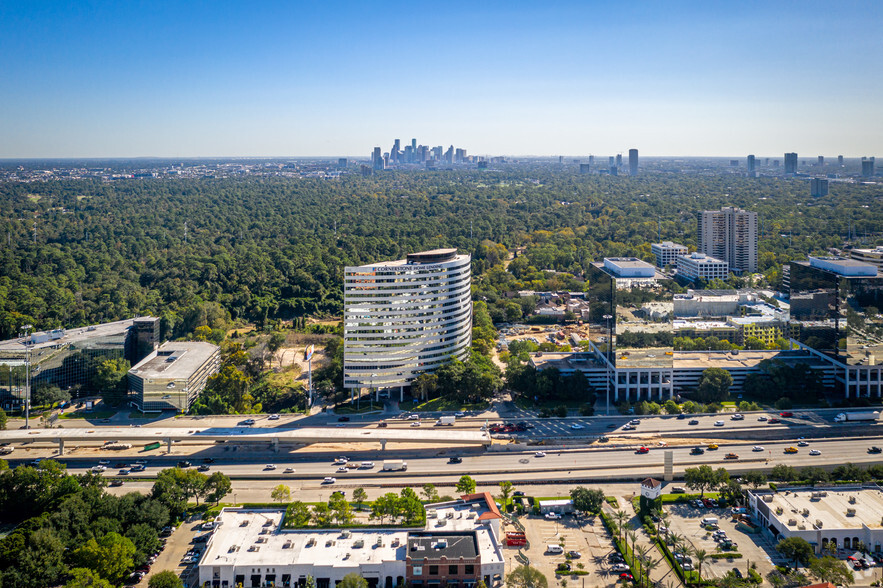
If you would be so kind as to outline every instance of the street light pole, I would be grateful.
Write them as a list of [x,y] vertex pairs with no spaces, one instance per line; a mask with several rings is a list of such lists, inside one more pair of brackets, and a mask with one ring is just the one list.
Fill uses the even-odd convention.
[[610,356],[611,338],[610,329],[610,320],[612,319],[612,315],[606,314],[602,316],[605,319],[607,328],[607,338],[605,350],[606,354],[606,363],[605,368],[607,388],[606,399],[606,415],[610,416]]
[[[25,342],[26,352],[26,379],[25,402],[25,416],[26,420],[25,429],[29,429],[29,416],[30,394],[30,366],[31,346]],[[29,333],[27,332],[33,327],[30,324],[22,325],[23,337],[27,337]]]

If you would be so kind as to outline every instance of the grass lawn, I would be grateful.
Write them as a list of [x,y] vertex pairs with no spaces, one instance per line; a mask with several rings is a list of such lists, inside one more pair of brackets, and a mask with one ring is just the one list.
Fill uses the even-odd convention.
[[486,410],[489,406],[488,402],[473,404],[462,404],[449,398],[441,397],[427,401],[416,406],[410,409],[416,411],[481,411]]
[[64,419],[100,419],[109,418],[115,415],[118,412],[114,410],[98,410],[96,411],[77,411],[75,412],[62,414],[59,418]]
[[128,415],[128,419],[133,419],[150,420],[157,419],[163,417],[163,413],[159,412],[147,413],[140,412],[142,411],[132,410]]

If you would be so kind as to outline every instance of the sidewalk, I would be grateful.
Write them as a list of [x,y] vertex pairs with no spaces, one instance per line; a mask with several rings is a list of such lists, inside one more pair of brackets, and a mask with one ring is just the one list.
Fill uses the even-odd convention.
[[627,513],[632,515],[628,522],[629,526],[636,530],[639,545],[640,544],[650,547],[649,555],[653,562],[658,562],[658,566],[650,572],[650,577],[654,585],[669,588],[684,588],[684,585],[656,544],[647,535],[637,513],[635,512],[631,502],[627,497],[621,495],[618,499],[622,509]]

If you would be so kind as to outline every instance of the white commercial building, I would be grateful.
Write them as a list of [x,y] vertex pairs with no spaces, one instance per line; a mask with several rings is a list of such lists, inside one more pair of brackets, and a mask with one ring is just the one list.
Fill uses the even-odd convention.
[[401,394],[420,373],[431,372],[452,358],[466,360],[471,342],[472,314],[471,289],[471,259],[469,255],[458,255],[455,249],[441,249],[407,255],[407,259],[345,268],[344,285],[345,304],[344,321],[344,387],[352,389],[372,388],[378,390],[398,387]]
[[678,255],[688,255],[688,249],[686,246],[669,241],[664,242],[651,244],[651,251],[654,255],[656,260],[656,265],[661,268],[668,266],[674,266]]
[[208,379],[220,370],[220,348],[216,345],[205,342],[167,342],[131,368],[128,372],[128,385],[131,403],[146,412],[174,409],[180,412],[187,412],[198,396],[206,386]]
[[198,564],[198,587],[209,588],[305,587],[308,577],[313,578],[316,588],[332,588],[348,574],[354,573],[366,579],[369,588],[392,588],[403,585],[432,587],[444,585],[449,588],[473,588],[480,579],[489,587],[499,586],[505,573],[505,561],[500,539],[502,518],[490,493],[479,493],[449,502],[426,505],[426,527],[409,529],[384,527],[347,529],[289,529],[284,524],[285,509],[252,509],[224,508],[215,520],[216,528],[209,536],[205,551]]
[[716,258],[710,257],[703,253],[696,252],[688,256],[683,255],[677,257],[677,267],[678,275],[691,281],[696,281],[700,279],[709,280],[717,278],[724,280],[728,278],[729,274],[729,267],[727,262]]
[[780,492],[750,490],[748,494],[750,511],[757,523],[776,538],[800,537],[812,544],[818,554],[824,553],[828,548],[850,555],[862,546],[868,551],[880,552],[883,542],[883,492],[877,487],[839,486],[829,488],[819,487],[791,488]]

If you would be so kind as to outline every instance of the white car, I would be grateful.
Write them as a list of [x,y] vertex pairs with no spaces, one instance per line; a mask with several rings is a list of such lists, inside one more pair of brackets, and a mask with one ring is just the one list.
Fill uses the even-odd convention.
[[421,425],[420,421],[413,421],[410,426],[413,427],[420,427]]
[[754,446],[752,449],[752,451],[756,452],[760,452],[764,451],[764,447],[760,446]]
[[350,470],[348,468],[344,466],[341,466],[337,468],[336,473],[346,473]]
[[278,414],[272,414],[268,416],[268,420],[278,420],[280,419],[280,415]]
[[561,519],[561,515],[558,514],[554,512],[550,512],[545,515],[545,519],[552,520],[556,520]]
[[276,466],[272,464],[266,464],[264,467],[265,470],[275,470],[276,468]]
[[809,452],[809,455],[814,456],[816,456],[821,455],[821,451],[816,449],[814,449]]
[[325,477],[322,482],[322,484],[333,484],[336,482],[336,478],[332,477]]
[[614,572],[626,572],[630,571],[630,569],[628,565],[624,563],[617,563],[612,565],[611,565],[610,569]]
[[768,417],[762,415],[757,418],[757,420],[761,422],[766,422],[768,419]]
[[457,417],[464,417],[465,415],[465,413],[461,411],[457,411],[454,416]]
[[682,569],[685,571],[690,571],[694,570],[694,567],[692,563],[688,562],[685,562],[681,564]]
[[289,467],[284,470],[284,473],[287,474],[295,473],[295,469]]
[[809,445],[810,444],[806,441],[804,440],[800,440],[797,445],[800,447],[805,447]]
[[92,466],[91,471],[94,473],[100,473],[104,472],[107,468],[103,465],[97,465],[93,467]]
[[725,424],[725,422],[721,420],[719,420],[714,423],[714,426],[724,426]]
[[541,451],[538,451],[535,453],[535,457],[539,458],[547,456],[546,455],[545,453]]
[[580,430],[584,429],[584,426],[578,423],[574,423],[569,427],[573,430]]
[[744,420],[744,415],[737,413],[730,416],[731,420]]
[[419,420],[419,418],[420,418],[418,414],[410,414],[407,416],[407,420]]

